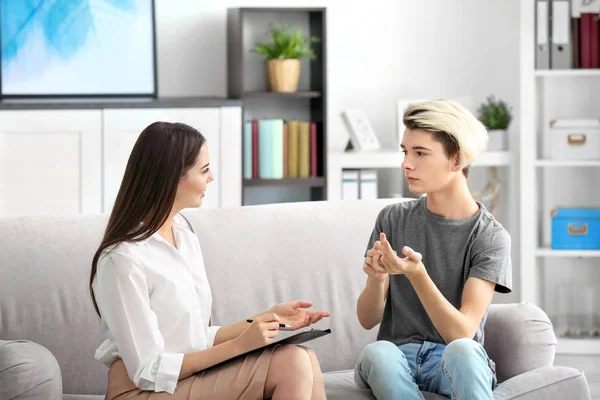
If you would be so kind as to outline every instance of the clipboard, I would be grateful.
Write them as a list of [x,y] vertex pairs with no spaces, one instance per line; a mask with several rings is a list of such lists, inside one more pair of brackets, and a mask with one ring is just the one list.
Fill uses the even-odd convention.
[[331,329],[320,330],[316,329],[311,329],[287,337],[263,346],[253,350],[248,351],[225,360],[219,363],[209,367],[203,370],[204,371],[214,368],[230,361],[236,359],[240,357],[244,357],[249,354],[280,345],[294,344],[295,345],[305,343],[312,340],[325,336],[331,333]]

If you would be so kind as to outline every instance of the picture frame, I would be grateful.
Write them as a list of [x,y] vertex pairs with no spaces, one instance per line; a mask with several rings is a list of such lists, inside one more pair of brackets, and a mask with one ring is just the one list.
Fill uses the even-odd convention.
[[124,2],[105,0],[91,1],[86,0],[78,2],[34,2],[0,1],[0,97],[8,99],[49,98],[84,98],[157,97],[157,60],[155,7],[154,0],[131,0]]
[[351,145],[354,149],[362,151],[372,151],[379,150],[381,147],[380,143],[374,131],[364,110],[355,109],[351,110],[345,110],[342,114],[342,118],[349,132]]

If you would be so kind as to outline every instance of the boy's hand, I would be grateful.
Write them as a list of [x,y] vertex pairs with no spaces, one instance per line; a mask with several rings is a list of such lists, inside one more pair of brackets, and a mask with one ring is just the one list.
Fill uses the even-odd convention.
[[388,274],[381,263],[380,260],[382,254],[381,249],[378,240],[373,247],[367,251],[367,256],[363,265],[363,271],[370,277],[376,279],[380,281],[384,281]]
[[406,245],[402,248],[402,252],[406,257],[401,259],[392,248],[383,231],[380,235],[380,241],[376,242],[376,246],[378,245],[381,249],[382,256],[379,259],[379,263],[383,266],[384,270],[391,275],[402,274],[407,276],[420,271],[425,268],[421,261],[423,256]]

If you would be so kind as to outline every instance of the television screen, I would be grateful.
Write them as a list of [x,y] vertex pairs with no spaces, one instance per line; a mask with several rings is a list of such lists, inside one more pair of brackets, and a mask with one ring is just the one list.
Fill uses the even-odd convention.
[[156,86],[154,6],[153,0],[0,0],[1,68],[1,94],[6,97],[73,96],[112,96],[127,95],[156,96]]

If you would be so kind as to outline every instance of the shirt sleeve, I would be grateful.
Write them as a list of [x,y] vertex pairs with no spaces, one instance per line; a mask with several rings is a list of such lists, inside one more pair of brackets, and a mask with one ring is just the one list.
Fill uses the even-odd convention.
[[159,330],[157,318],[149,303],[149,288],[144,270],[132,260],[122,255],[108,254],[99,262],[93,288],[95,297],[101,316],[115,340],[120,355],[125,365],[129,377],[139,389],[174,394],[183,361],[184,353],[164,353],[164,340]]
[[217,332],[221,327],[222,326],[210,326],[208,327],[207,336],[207,347],[210,348],[214,346],[214,342]]
[[495,283],[495,291],[502,293],[510,293],[512,289],[511,236],[505,229],[500,228],[488,233],[483,234],[474,242],[472,260],[469,277],[475,277]]

